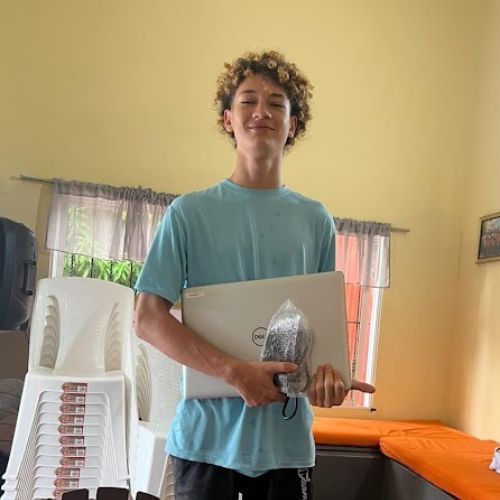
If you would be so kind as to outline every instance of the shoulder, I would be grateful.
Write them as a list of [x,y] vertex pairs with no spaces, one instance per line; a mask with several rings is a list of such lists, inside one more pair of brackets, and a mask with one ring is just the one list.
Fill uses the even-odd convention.
[[290,190],[289,193],[289,199],[294,203],[298,204],[304,209],[308,211],[311,215],[315,215],[316,217],[325,219],[332,220],[332,217],[330,213],[323,203],[319,201],[305,196],[297,192]]
[[203,207],[212,200],[220,199],[220,189],[218,184],[202,190],[196,191],[183,194],[174,200],[169,207],[174,212],[181,214],[190,212],[193,210],[197,210]]

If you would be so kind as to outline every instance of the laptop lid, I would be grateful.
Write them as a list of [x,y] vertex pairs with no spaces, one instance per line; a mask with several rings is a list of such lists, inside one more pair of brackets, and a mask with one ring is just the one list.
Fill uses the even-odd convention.
[[[321,273],[196,287],[185,289],[182,295],[182,313],[183,323],[201,337],[225,353],[243,361],[259,361],[270,319],[280,306],[288,299],[303,312],[309,323],[313,336],[313,342],[310,367],[313,373],[319,365],[329,363],[340,371],[347,388],[351,383],[348,349],[344,281],[342,272],[327,272]],[[183,397],[188,398],[214,398],[239,396],[234,387],[217,378],[209,376],[183,365]]]

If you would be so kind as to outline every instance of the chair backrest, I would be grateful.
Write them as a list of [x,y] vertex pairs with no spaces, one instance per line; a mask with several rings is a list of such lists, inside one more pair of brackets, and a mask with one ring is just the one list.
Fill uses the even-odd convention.
[[124,332],[129,331],[132,325],[133,317],[134,292],[126,287],[112,283],[90,278],[75,278],[65,277],[39,280],[32,320],[29,360],[29,369],[51,370],[55,374],[68,374],[82,376],[99,376],[108,371],[121,370],[123,362]]

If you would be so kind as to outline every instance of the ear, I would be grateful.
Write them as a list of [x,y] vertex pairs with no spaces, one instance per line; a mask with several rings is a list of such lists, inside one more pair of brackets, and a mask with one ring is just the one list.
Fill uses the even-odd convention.
[[229,109],[225,109],[224,112],[223,120],[224,122],[224,126],[227,131],[227,132],[231,133],[233,132],[232,125],[232,119],[231,110]]
[[297,116],[293,115],[290,118],[290,126],[288,136],[289,138],[293,138],[295,135],[297,127]]

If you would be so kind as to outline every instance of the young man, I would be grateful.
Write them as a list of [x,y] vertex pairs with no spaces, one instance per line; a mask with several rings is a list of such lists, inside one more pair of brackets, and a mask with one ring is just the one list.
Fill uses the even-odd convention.
[[[135,288],[140,292],[136,312],[137,334],[176,361],[232,384],[242,398],[181,400],[169,433],[166,450],[173,458],[176,500],[215,500],[236,499],[241,491],[245,500],[310,499],[311,469],[314,463],[314,445],[311,433],[312,412],[306,400],[299,400],[299,410],[293,419],[284,422],[281,412],[284,396],[273,383],[275,373],[292,373],[297,365],[278,362],[242,362],[219,351],[179,323],[168,311],[185,287],[330,271],[334,267],[334,231],[332,218],[322,205],[284,187],[281,180],[281,167],[284,150],[303,134],[310,116],[308,103],[312,86],[293,64],[288,63],[278,52],[250,53],[225,66],[225,70],[219,79],[216,100],[221,130],[232,138],[236,153],[235,168],[230,178],[206,190],[181,196],[169,206]],[[341,404],[346,394],[341,375],[329,365],[317,368],[309,390],[309,403],[323,407]],[[374,392],[373,386],[353,381],[353,389]]]

